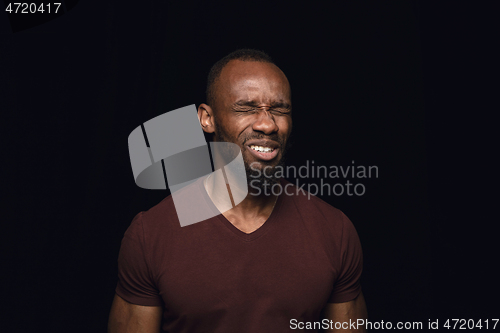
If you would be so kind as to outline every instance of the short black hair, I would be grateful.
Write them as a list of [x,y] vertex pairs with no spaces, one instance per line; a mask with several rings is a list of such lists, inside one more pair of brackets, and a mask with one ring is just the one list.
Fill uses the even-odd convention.
[[274,64],[274,63],[270,56],[266,53],[262,51],[253,49],[239,49],[232,52],[224,57],[218,61],[212,66],[208,75],[206,91],[206,100],[208,105],[214,108],[215,102],[215,84],[219,77],[223,68],[232,60],[250,61],[261,62],[269,63]]

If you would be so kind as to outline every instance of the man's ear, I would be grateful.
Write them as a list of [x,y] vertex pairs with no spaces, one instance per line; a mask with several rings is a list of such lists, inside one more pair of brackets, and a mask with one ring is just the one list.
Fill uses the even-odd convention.
[[206,104],[201,104],[199,105],[198,110],[198,116],[200,124],[204,132],[209,133],[214,133],[215,129],[214,122],[213,111],[211,107]]

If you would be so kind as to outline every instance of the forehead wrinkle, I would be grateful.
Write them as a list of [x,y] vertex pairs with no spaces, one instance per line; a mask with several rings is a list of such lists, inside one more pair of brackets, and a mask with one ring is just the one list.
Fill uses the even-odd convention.
[[288,80],[282,71],[277,66],[264,63],[260,67],[260,64],[252,68],[246,67],[250,64],[257,65],[252,62],[233,62],[231,61],[222,71],[216,82],[218,94],[225,100],[225,106],[233,105],[232,100],[239,99],[237,100],[258,101],[264,99],[268,102],[275,102],[278,98],[279,101],[289,105],[291,94],[290,88]]
[[269,103],[274,102],[288,102],[290,99],[290,92],[288,86],[283,82],[278,82],[274,80],[267,80],[266,78],[262,78],[262,83],[253,82],[246,80],[232,83],[232,82],[226,83],[226,89],[224,89],[229,96],[240,101],[259,101],[264,100]]

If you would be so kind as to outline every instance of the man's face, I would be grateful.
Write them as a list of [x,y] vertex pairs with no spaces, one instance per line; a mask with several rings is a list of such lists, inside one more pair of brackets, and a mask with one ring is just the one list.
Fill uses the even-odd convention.
[[291,95],[290,88],[287,78],[279,68],[273,64],[260,62],[232,60],[223,68],[216,86],[216,101],[212,108],[214,110],[215,140],[235,143],[241,148],[243,158],[248,174],[263,174],[265,167],[266,175],[272,174],[275,168],[283,159],[287,142],[292,129],[291,102]]

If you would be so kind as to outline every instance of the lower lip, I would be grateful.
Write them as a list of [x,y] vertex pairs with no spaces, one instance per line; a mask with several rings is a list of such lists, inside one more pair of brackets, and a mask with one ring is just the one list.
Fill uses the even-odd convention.
[[277,156],[278,152],[278,148],[275,149],[271,152],[259,152],[254,150],[248,146],[247,145],[247,149],[251,152],[252,155],[258,159],[268,161],[273,159]]

